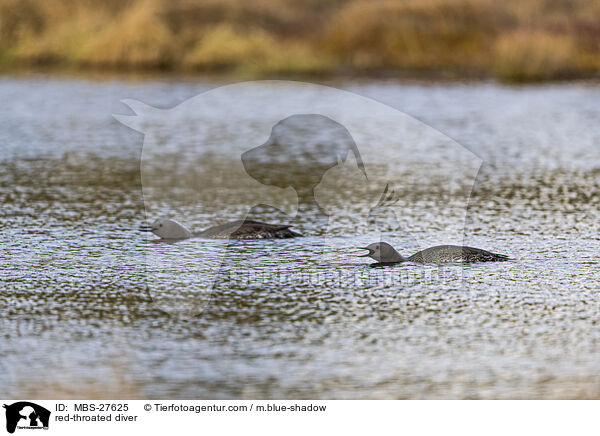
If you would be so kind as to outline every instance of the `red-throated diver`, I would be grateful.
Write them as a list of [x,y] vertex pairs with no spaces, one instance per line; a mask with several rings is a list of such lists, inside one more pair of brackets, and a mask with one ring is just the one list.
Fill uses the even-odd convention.
[[151,225],[144,225],[139,227],[141,231],[151,232],[163,239],[185,239],[194,237],[218,239],[256,239],[279,238],[288,238],[303,236],[289,229],[291,225],[273,225],[246,219],[232,222],[212,227],[200,232],[193,233],[181,224],[174,220],[170,219],[158,219]]
[[390,244],[383,242],[370,244],[366,247],[359,248],[369,250],[369,253],[358,257],[370,257],[381,263],[397,263],[406,262],[429,263],[467,263],[482,262],[505,261],[509,260],[508,256],[489,252],[481,249],[463,246],[444,245],[432,247],[419,252],[407,258],[402,257]]

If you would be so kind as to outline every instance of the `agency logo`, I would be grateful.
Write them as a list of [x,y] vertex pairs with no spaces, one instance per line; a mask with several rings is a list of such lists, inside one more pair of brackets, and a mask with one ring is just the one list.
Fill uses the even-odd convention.
[[6,410],[6,428],[9,433],[14,433],[16,429],[20,430],[24,429],[28,430],[33,429],[48,429],[50,416],[51,412],[45,408],[34,403],[22,401],[7,405],[2,405]]
[[[343,90],[315,84],[286,81],[257,81],[232,84],[209,90],[164,110],[133,99],[122,100],[135,115],[114,114],[115,119],[144,134],[140,166],[145,212],[153,224],[140,227],[155,234],[145,245],[147,287],[156,308],[177,316],[194,316],[202,312],[213,299],[213,294],[250,286],[279,288],[281,283],[304,281],[307,274],[324,285],[338,276],[321,275],[323,264],[335,265],[340,274],[347,271],[349,279],[339,286],[362,286],[354,279],[356,247],[384,241],[413,253],[437,244],[461,245],[471,191],[482,162],[479,157],[440,132],[405,113],[377,101]],[[282,227],[289,238],[292,231],[311,238],[288,243],[286,252],[309,253],[319,266],[302,269],[300,278],[292,268],[284,269],[280,280],[271,272],[257,277],[253,263],[244,261],[251,245],[232,240],[272,238],[271,227]],[[260,264],[272,265],[275,258],[269,255],[269,261]],[[343,271],[337,266],[349,266]]]

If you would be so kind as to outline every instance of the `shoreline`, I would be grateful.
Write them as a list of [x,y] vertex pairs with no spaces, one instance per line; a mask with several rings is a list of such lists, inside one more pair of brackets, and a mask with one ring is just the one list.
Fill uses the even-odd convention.
[[430,71],[423,73],[416,73],[412,71],[381,71],[376,73],[358,72],[333,72],[317,74],[296,73],[248,74],[233,72],[217,73],[192,71],[181,69],[150,69],[85,68],[60,65],[49,67],[26,66],[0,67],[0,78],[12,77],[16,78],[45,77],[69,80],[107,81],[116,80],[125,82],[162,81],[199,82],[220,84],[265,80],[280,80],[330,84],[342,83],[381,82],[422,85],[430,85],[483,84],[488,83],[500,86],[514,87],[576,84],[595,87],[600,85],[600,75],[594,74],[552,79],[529,81],[504,81],[490,75],[466,73],[460,74],[456,71]]
[[89,74],[118,72],[122,74],[174,74],[193,77],[218,77],[222,80],[280,78],[308,80],[369,79],[390,79],[435,81],[492,80],[509,84],[559,82],[569,80],[600,80],[600,7],[590,0],[569,3],[559,2],[468,0],[387,1],[351,0],[299,3],[281,0],[252,3],[189,0],[184,2],[156,0],[109,1],[93,6],[88,0],[26,1],[0,0],[0,71],[36,70],[51,71],[65,70]]

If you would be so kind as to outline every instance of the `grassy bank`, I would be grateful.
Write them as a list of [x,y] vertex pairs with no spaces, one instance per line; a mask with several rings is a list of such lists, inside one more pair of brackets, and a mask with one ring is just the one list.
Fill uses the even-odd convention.
[[5,69],[25,66],[105,70],[161,70],[212,73],[227,73],[263,77],[282,75],[396,75],[418,77],[442,76],[453,77],[494,77],[503,81],[514,82],[600,76],[600,3],[593,0],[384,0],[257,0],[250,2],[227,0],[107,0],[99,3],[89,0],[0,0],[0,67]]

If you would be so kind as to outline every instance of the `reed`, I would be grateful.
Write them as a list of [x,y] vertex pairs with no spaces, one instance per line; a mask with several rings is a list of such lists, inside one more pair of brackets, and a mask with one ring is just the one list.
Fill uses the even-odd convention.
[[558,35],[542,32],[520,31],[501,36],[496,42],[494,52],[494,71],[497,77],[508,82],[518,82],[546,80],[556,78],[565,78],[575,75],[576,55],[576,48],[572,39],[569,35]]
[[232,0],[111,0],[100,2],[88,0],[0,0],[0,65],[5,69],[27,64],[42,68],[54,65],[79,68],[148,70],[161,69],[271,76],[275,74],[407,74],[419,77],[442,72],[458,77],[488,76],[507,81],[529,81],[581,77],[598,77],[600,70],[600,4],[592,0],[392,0],[308,0],[301,2],[289,0],[258,0],[251,2]]

